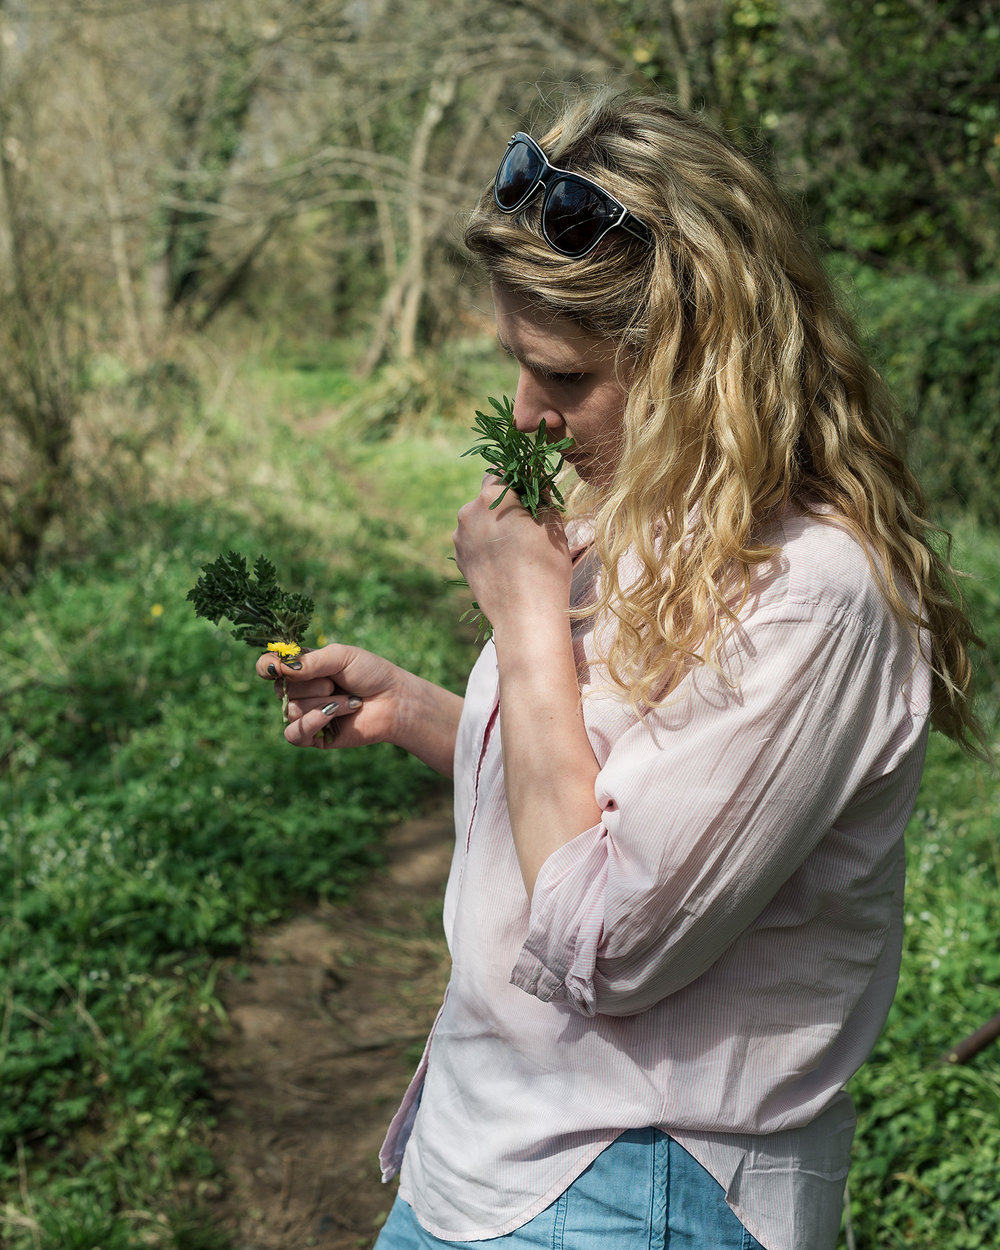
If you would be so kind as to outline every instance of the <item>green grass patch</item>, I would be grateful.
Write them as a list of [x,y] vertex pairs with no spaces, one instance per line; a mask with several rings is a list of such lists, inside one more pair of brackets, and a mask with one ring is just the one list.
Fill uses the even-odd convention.
[[[332,437],[305,429],[326,389],[309,394],[296,371],[286,402],[268,408],[237,387],[227,405],[189,413],[183,427],[146,451],[145,498],[122,492],[116,509],[81,519],[79,537],[4,614],[0,644],[11,660],[0,680],[0,917],[0,966],[5,970],[0,1015],[0,1242],[14,1249],[147,1246],[208,1250],[223,1244],[199,1202],[218,1184],[205,1144],[212,1111],[202,1061],[223,1013],[213,987],[220,960],[240,950],[252,932],[308,900],[344,898],[381,863],[380,839],[385,827],[411,814],[438,784],[427,768],[392,746],[343,753],[297,752],[283,741],[279,702],[253,672],[254,652],[196,616],[185,597],[202,565],[229,548],[274,559],[282,583],[316,598],[315,633],[368,647],[455,689],[464,685],[469,651],[456,635],[461,610],[438,534],[413,532],[377,464],[360,463]],[[446,470],[431,475],[429,512],[444,506]],[[453,456],[438,440],[421,455],[426,464]],[[405,509],[420,507],[420,487],[411,483]],[[178,448],[190,450],[183,475],[173,458]]]
[[[920,793],[909,827],[904,951],[898,992],[886,1026],[872,1056],[850,1085],[860,1113],[850,1183],[852,1229],[858,1250],[977,1250],[1000,1243],[1000,1207],[996,1200],[996,1168],[1000,1153],[1000,1047],[996,1042],[964,1066],[941,1065],[940,1056],[996,1014],[1000,964],[996,933],[997,898],[1000,891],[1000,778],[940,736],[932,733]],[[1000,534],[960,520],[955,529],[955,562],[971,575],[964,589],[988,648],[978,664],[984,717],[996,743],[999,684],[996,669],[1000,643]]]
[[[301,752],[284,744],[277,699],[255,675],[251,650],[196,617],[185,597],[201,566],[228,548],[273,559],[282,585],[314,596],[316,635],[363,645],[454,689],[461,689],[473,654],[470,635],[457,629],[469,595],[451,588],[450,535],[458,506],[478,489],[480,466],[458,454],[470,444],[474,410],[513,382],[488,338],[449,349],[446,384],[387,371],[362,388],[333,350],[245,361],[211,379],[198,373],[159,425],[155,399],[143,398],[139,439],[128,389],[110,369],[106,405],[92,413],[87,505],[63,519],[65,542],[30,592],[9,600],[0,629],[6,663],[0,683],[0,965],[4,970],[0,1024],[0,1243],[11,1249],[223,1250],[203,1203],[220,1182],[205,1145],[213,1111],[202,1065],[224,1011],[213,988],[220,963],[242,949],[251,933],[309,900],[346,897],[380,862],[380,834],[437,785],[425,767],[391,747],[339,753]],[[1000,1241],[994,1174],[1000,1150],[1000,1063],[996,1046],[962,1069],[937,1067],[937,1056],[995,1012],[1000,965],[993,921],[1000,871],[998,779],[935,737],[910,834],[906,945],[899,997],[872,1060],[852,1084],[861,1115],[851,1182],[852,1227],[858,1247],[974,1248]],[[955,559],[973,575],[966,590],[989,646],[980,666],[994,735],[1000,634],[1000,544],[996,533],[960,522]]]

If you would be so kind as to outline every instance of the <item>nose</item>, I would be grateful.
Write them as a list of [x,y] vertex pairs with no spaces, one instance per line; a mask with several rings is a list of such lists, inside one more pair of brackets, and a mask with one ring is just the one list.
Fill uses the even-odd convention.
[[514,424],[517,429],[530,434],[538,429],[542,421],[545,421],[547,432],[565,425],[565,420],[561,412],[552,405],[552,400],[543,383],[526,368],[521,368],[519,376],[514,406]]

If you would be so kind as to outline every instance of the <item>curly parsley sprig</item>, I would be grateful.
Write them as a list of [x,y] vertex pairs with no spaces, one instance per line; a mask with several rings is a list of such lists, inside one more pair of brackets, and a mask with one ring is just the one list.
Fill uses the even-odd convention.
[[[275,652],[285,661],[299,655],[314,611],[314,601],[305,594],[285,592],[278,586],[276,568],[262,554],[256,558],[251,574],[245,557],[233,550],[202,568],[202,575],[187,595],[197,615],[219,625],[224,617],[232,624],[232,635],[255,649]],[[288,695],[285,687],[283,701],[283,714],[287,720]]]
[[[543,508],[550,507],[562,512],[565,502],[555,481],[564,463],[563,454],[572,448],[574,440],[570,437],[550,441],[547,437],[546,425],[543,418],[533,435],[515,427],[512,401],[505,394],[500,401],[491,396],[487,398],[494,412],[477,411],[474,429],[478,434],[477,442],[461,456],[478,455],[487,461],[488,472],[496,476],[505,484],[505,488],[490,507],[495,509],[511,489],[523,505],[535,519]],[[477,628],[477,640],[488,638],[493,630],[476,602],[460,619],[475,621]]]
[[202,575],[186,597],[194,604],[196,614],[218,624],[225,617],[233,624],[232,634],[238,639],[259,650],[268,648],[272,642],[300,647],[314,612],[314,600],[303,594],[285,592],[278,586],[275,566],[262,555],[257,557],[251,574],[245,558],[233,550],[202,568]]

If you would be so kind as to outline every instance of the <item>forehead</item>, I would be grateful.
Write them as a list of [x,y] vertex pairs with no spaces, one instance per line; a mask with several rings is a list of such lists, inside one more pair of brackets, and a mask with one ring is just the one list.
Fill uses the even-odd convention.
[[524,296],[496,284],[492,288],[498,339],[503,347],[521,361],[579,367],[584,364],[601,364],[613,362],[617,354],[617,346],[614,340],[594,337],[569,318],[553,314],[539,307]]

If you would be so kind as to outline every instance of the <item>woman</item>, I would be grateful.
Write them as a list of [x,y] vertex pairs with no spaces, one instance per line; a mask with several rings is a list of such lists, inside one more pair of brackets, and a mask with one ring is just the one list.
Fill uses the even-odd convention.
[[893,448],[889,401],[838,310],[822,272],[769,182],[712,129],[661,101],[600,93],[580,100],[539,142],[518,132],[469,224],[466,240],[491,277],[499,341],[520,368],[514,415],[519,428],[574,438],[569,523],[551,511],[536,522],[490,475],[458,518],[456,560],[493,629],[462,699],[359,649],[336,644],[303,657],[298,672],[267,654],[257,671],[291,683],[289,742],[330,746],[320,731],[337,717],[336,748],[391,740],[455,779],[457,839],[443,916],[454,963],[450,986],[420,1067],[390,1129],[382,1156],[386,1179],[402,1167],[400,1192],[378,1250],[500,1240],[508,1247],[824,1250],[835,1245],[855,1115],[844,1085],[872,1048],[893,997],[900,953],[904,828],[918,788],[929,720],[967,745],[978,732],[969,705],[971,631],[919,516],[919,491]]

